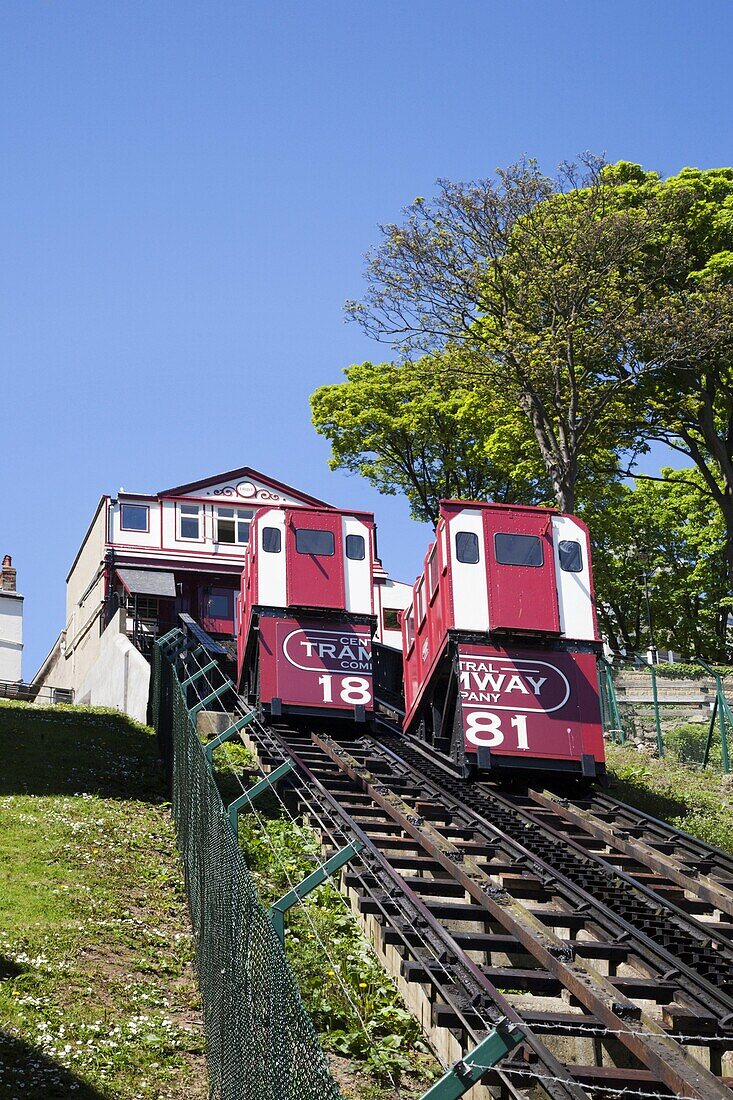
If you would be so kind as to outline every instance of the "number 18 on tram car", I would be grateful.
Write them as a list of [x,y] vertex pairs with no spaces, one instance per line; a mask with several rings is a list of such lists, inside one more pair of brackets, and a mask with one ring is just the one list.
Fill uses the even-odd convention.
[[413,590],[413,601],[402,617],[406,714],[404,732],[423,740],[467,775],[480,771],[549,771],[599,779],[605,770],[596,660],[601,647],[595,612],[588,531],[580,519],[551,509],[443,500],[434,542]]

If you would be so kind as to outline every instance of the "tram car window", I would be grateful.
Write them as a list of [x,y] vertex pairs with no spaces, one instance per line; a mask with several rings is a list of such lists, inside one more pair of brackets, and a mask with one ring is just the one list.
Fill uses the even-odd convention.
[[374,601],[374,518],[368,513],[302,507],[272,506],[260,509],[253,517],[242,577],[238,630],[238,674],[240,690],[261,708],[264,717],[318,715],[326,718],[365,721],[374,712],[372,646],[377,622]]
[[404,733],[418,739],[465,774],[483,770],[494,773],[559,772],[587,780],[603,777],[605,766],[597,680],[597,657],[601,648],[595,612],[588,531],[580,519],[552,509],[445,500],[441,502],[435,542],[428,550],[423,571],[414,585],[413,604],[402,618],[405,706]]

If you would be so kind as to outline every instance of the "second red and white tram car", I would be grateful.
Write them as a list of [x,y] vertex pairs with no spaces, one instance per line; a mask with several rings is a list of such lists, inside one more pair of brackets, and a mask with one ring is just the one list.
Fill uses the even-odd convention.
[[426,741],[465,772],[538,769],[588,777],[600,777],[605,770],[596,660],[601,647],[595,612],[588,531],[580,519],[551,509],[443,500],[434,544],[428,549],[423,572],[414,586],[412,604],[402,616],[405,707],[404,731]]
[[375,629],[374,602],[375,525],[372,513],[273,505],[260,509],[253,519],[242,577],[238,616],[238,687],[268,715],[345,715],[364,722],[373,714],[372,640]]

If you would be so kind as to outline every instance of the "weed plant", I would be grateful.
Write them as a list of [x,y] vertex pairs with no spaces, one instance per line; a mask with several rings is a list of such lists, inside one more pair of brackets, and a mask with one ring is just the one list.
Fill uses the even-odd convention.
[[[344,1088],[345,1094],[361,1098],[386,1097],[391,1082],[399,1082],[401,1097],[420,1096],[439,1069],[422,1038],[419,1026],[404,1004],[395,984],[384,969],[336,885],[330,881],[288,912],[286,919],[286,950],[304,1001],[325,1046],[333,1054],[363,1067],[371,1078]],[[276,797],[268,794],[257,802],[257,813],[240,814],[239,837],[261,901],[269,906],[305,878],[324,858],[315,831],[306,825],[293,823]],[[231,764],[244,773],[255,763],[239,749],[233,758],[224,746],[214,754],[219,784],[232,782]]]

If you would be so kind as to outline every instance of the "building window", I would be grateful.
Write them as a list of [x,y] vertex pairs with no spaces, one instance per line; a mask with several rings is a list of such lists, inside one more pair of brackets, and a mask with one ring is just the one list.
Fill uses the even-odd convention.
[[122,530],[132,531],[147,532],[149,528],[149,509],[147,505],[131,504],[122,504],[120,511],[120,525]]
[[213,593],[206,596],[205,615],[208,618],[229,620],[233,618],[232,597],[232,593]]
[[429,588],[431,599],[437,589],[439,578],[439,568],[437,547],[437,543],[433,548],[428,564]]
[[333,556],[335,552],[335,544],[333,532],[305,528],[296,530],[296,548],[297,552],[304,555]]
[[463,531],[456,532],[455,544],[457,561],[466,564],[477,564],[479,561],[479,542],[477,534],[473,532]]
[[360,561],[365,559],[365,541],[363,536],[359,535],[350,534],[346,536],[346,558]]
[[400,612],[398,609],[390,608],[383,608],[383,627],[385,631],[395,631],[400,630]]
[[250,510],[238,509],[226,507],[216,507],[216,525],[215,542],[222,544],[245,544],[249,542],[250,525],[254,512]]
[[542,543],[540,537],[532,535],[497,533],[494,538],[496,561],[501,564],[528,567],[541,567],[544,561]]
[[426,612],[424,594],[424,580],[421,578],[416,590],[416,598],[415,602],[417,615],[418,625],[422,624],[425,618]]
[[273,527],[264,527],[262,530],[262,548],[264,552],[271,553],[281,553],[281,529]]
[[179,507],[179,535],[181,539],[200,540],[200,505],[181,504]]
[[405,614],[406,630],[406,637],[408,650],[413,645],[415,636],[415,627],[413,607],[410,606]]
[[157,598],[138,595],[137,597],[128,597],[128,610],[135,614],[138,619],[156,621],[159,616],[159,602]]
[[582,572],[583,566],[582,549],[580,543],[574,540],[560,540],[558,547],[560,566],[563,571],[576,572]]

